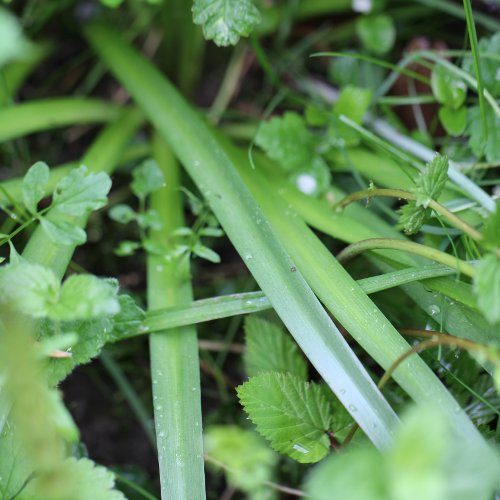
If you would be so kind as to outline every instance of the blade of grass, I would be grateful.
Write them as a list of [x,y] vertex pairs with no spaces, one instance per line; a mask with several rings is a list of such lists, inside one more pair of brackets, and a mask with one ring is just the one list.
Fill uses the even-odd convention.
[[75,97],[54,98],[38,101],[32,101],[0,110],[0,143],[33,133],[64,126],[114,121],[120,114],[120,108],[116,105],[95,99]]
[[[197,333],[193,325],[160,331],[149,336],[154,413],[162,498],[192,499],[196,500],[205,498],[205,486],[203,453],[201,399]],[[153,193],[151,197],[151,208],[157,211],[163,228],[151,232],[149,237],[154,243],[163,244],[170,241],[170,248],[175,244],[170,237],[173,231],[185,225],[181,192],[179,188],[180,173],[177,162],[161,138],[156,137],[153,144],[154,158],[164,174],[165,186]],[[189,260],[185,255],[166,263],[163,256],[149,254],[147,258],[148,306],[150,311],[169,306],[178,306],[193,299],[190,278]]]
[[86,35],[94,47],[162,134],[206,198],[226,233],[278,313],[306,355],[377,447],[384,448],[392,441],[392,430],[397,418],[318,301],[269,225],[260,208],[244,185],[233,164],[199,116],[149,62],[121,40],[115,32],[106,26],[94,24],[86,28]]

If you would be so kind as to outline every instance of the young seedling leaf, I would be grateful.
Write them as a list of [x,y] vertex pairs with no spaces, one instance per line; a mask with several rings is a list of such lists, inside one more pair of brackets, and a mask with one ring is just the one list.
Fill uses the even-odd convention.
[[164,178],[160,169],[154,160],[148,159],[143,162],[140,166],[134,169],[133,174],[133,180],[131,184],[132,192],[140,199],[144,200],[148,195],[162,187],[164,183]]
[[132,221],[137,219],[138,215],[131,207],[125,204],[119,204],[114,206],[109,210],[108,214],[111,219],[122,224],[126,224]]
[[456,112],[462,105],[464,103],[467,91],[467,87],[463,81],[452,74],[444,67],[440,65],[435,65],[432,71],[431,80],[432,91],[439,103]]
[[356,24],[356,32],[364,47],[374,54],[381,55],[390,51],[394,44],[396,36],[396,29],[392,18],[386,15],[382,14],[378,15],[363,16],[358,18]]
[[439,198],[448,178],[448,159],[446,156],[436,155],[431,162],[426,165],[426,170],[419,175],[416,181],[416,186],[414,191],[417,196],[416,204],[418,208],[421,206],[427,208],[431,200],[436,200]]
[[282,327],[253,315],[245,317],[245,336],[246,350],[244,356],[245,369],[248,376],[252,377],[263,373],[270,372],[290,373],[303,381],[307,381],[307,365],[297,346],[290,336],[284,331]]
[[31,214],[37,214],[37,206],[39,202],[44,196],[47,183],[49,179],[49,168],[45,162],[37,162],[29,168],[23,179],[22,186],[22,190],[23,202],[25,206]]
[[150,209],[139,215],[137,218],[138,225],[143,229],[161,230],[162,226],[162,223],[158,213],[154,210]]
[[197,256],[206,260],[213,263],[221,263],[221,258],[216,252],[200,243],[196,243],[191,249],[193,253]]
[[53,243],[63,245],[83,245],[86,241],[86,235],[85,230],[78,226],[62,220],[57,220],[51,221],[42,216],[39,220],[43,230],[47,236]]
[[431,213],[430,209],[421,206],[417,206],[414,201],[411,201],[401,207],[398,212],[400,216],[397,227],[403,230],[406,234],[414,234],[418,232]]
[[55,189],[53,199],[53,205],[62,213],[73,216],[80,216],[85,215],[104,206],[107,202],[107,196],[111,187],[111,181],[110,176],[103,172],[87,174],[87,169],[85,165],[73,170],[66,176],[60,180]]
[[211,426],[204,432],[204,450],[210,457],[227,466],[224,471],[230,484],[248,494],[252,498],[266,498],[258,495],[263,493],[264,482],[272,479],[274,467],[278,461],[278,457],[269,447],[255,432],[243,429],[237,426]]
[[103,280],[91,275],[71,275],[63,284],[60,291],[60,295],[58,303],[53,306],[49,312],[50,318],[66,321],[80,319],[88,319],[103,316],[112,316],[118,313],[120,308],[116,290],[110,284]]
[[331,409],[320,388],[316,384],[305,382],[294,375],[274,372],[269,372],[253,377],[236,389],[241,403],[260,434],[269,440],[272,448],[292,458],[301,463],[311,463],[319,461],[328,454],[330,445],[326,432],[330,430],[331,422]]
[[260,23],[260,15],[252,0],[195,0],[192,7],[193,19],[196,24],[202,25],[205,38],[214,41],[216,45],[223,46],[235,45],[239,41],[240,37],[246,37],[253,31],[254,27]]
[[488,321],[493,324],[500,322],[500,260],[495,254],[487,254],[480,262],[476,269],[476,275],[474,281],[474,288],[477,298],[478,306]]
[[270,158],[276,161],[287,171],[292,171],[299,168],[305,168],[309,166],[315,156],[314,148],[315,144],[314,138],[307,128],[305,122],[301,116],[294,112],[287,112],[281,117],[274,117],[269,121],[261,124],[255,140],[257,145],[263,149]]
[[458,136],[462,135],[465,131],[467,124],[467,107],[461,107],[455,110],[446,106],[442,106],[439,110],[438,114],[441,122],[447,133],[453,136]]

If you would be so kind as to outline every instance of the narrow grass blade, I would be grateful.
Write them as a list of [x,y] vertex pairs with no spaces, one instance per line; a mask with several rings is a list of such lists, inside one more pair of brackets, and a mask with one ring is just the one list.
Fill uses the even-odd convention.
[[393,428],[397,418],[320,304],[268,223],[262,211],[245,186],[231,161],[198,115],[149,62],[122,41],[114,31],[104,25],[93,25],[87,28],[86,34],[93,46],[162,134],[204,195],[237,250],[291,333],[313,364],[377,447],[385,448],[391,441]]

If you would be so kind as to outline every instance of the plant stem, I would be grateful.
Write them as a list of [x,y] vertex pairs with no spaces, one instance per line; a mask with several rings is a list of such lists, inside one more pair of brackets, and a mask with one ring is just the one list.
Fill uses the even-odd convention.
[[[417,196],[410,192],[404,190],[392,189],[372,188],[353,193],[347,196],[334,207],[338,209],[343,208],[353,202],[366,198],[370,198],[375,196],[388,197],[409,200],[417,200]],[[482,236],[479,232],[435,200],[430,200],[428,206],[436,212],[444,217],[455,227],[461,230],[475,240],[480,241],[482,240]]]
[[446,253],[424,245],[408,241],[385,238],[370,238],[350,245],[340,252],[337,257],[338,262],[345,262],[363,252],[378,249],[384,249],[399,250],[419,255],[456,269],[462,273],[472,278],[475,276],[475,270],[473,266],[464,261]]
[[[188,499],[199,500],[205,498],[200,379],[197,336],[195,326],[185,326],[150,334],[150,350],[152,387],[162,499]],[[169,238],[173,231],[185,225],[181,193],[179,189],[179,167],[170,150],[157,135],[153,144],[154,158],[164,174],[165,186],[154,192],[151,197],[151,208],[157,212],[162,223],[162,229],[150,231],[150,239],[154,242],[172,247],[175,243]],[[161,256],[149,254],[147,258],[148,294],[148,306],[150,310],[171,306],[176,306],[192,301],[189,262],[185,257],[168,262]]]

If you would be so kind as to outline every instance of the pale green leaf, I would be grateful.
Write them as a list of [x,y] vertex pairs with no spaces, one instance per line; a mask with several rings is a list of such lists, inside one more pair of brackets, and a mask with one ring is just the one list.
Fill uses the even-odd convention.
[[141,214],[137,218],[137,223],[142,229],[146,229],[159,230],[162,228],[162,224],[161,219],[157,211],[150,209]]
[[307,128],[304,119],[296,113],[292,112],[287,112],[281,117],[274,117],[269,121],[261,124],[255,139],[256,144],[263,149],[270,158],[278,162],[285,170],[290,171],[300,168],[308,168],[316,155],[314,148],[315,144],[314,138]]
[[35,214],[37,211],[37,206],[39,202],[44,196],[47,183],[49,179],[49,168],[45,162],[37,162],[29,168],[22,181],[22,189],[23,203],[30,213]]
[[64,320],[87,319],[102,316],[112,316],[118,313],[120,309],[116,290],[110,284],[103,280],[91,275],[71,275],[63,284],[60,291],[59,301],[49,310],[49,316],[54,319]]
[[162,172],[154,160],[149,159],[146,160],[139,166],[133,170],[133,180],[131,184],[132,191],[139,199],[144,199],[153,192],[164,186],[164,178]]
[[356,22],[356,32],[362,43],[365,48],[374,54],[381,55],[390,51],[394,44],[396,37],[396,30],[392,18],[383,14],[378,15],[360,16]]
[[85,165],[73,170],[66,176],[61,179],[56,186],[53,198],[53,204],[59,211],[68,215],[77,216],[85,215],[104,206],[107,202],[107,196],[111,187],[111,181],[110,176],[103,172],[87,174],[87,169]]
[[216,45],[222,46],[235,45],[239,40],[241,36],[246,37],[253,31],[254,27],[260,23],[260,15],[252,0],[194,0],[192,9],[193,15],[193,19],[196,24],[202,25],[205,38],[214,41]]
[[273,469],[279,458],[260,437],[255,433],[237,426],[211,426],[204,431],[204,450],[211,457],[227,467],[224,471],[230,484],[249,494],[254,493],[262,488],[264,482],[272,479]]
[[219,255],[211,249],[197,242],[191,249],[194,254],[201,258],[213,263],[220,263],[221,259]]
[[0,304],[4,304],[24,314],[37,318],[46,316],[52,305],[56,303],[59,297],[60,285],[58,280],[55,275],[51,270],[39,265],[21,261],[21,262],[4,266],[0,268]]
[[29,44],[24,37],[19,23],[15,16],[8,11],[0,7],[0,68],[13,60],[22,58],[29,51]]
[[142,245],[138,242],[126,240],[120,242],[118,246],[115,250],[114,253],[118,256],[122,257],[126,256],[130,256],[134,254],[136,250],[138,250],[141,246]]
[[500,248],[500,203],[497,202],[496,209],[494,213],[490,214],[486,221],[482,232],[483,238],[482,243],[488,246]]
[[474,281],[474,290],[477,297],[477,302],[480,309],[488,321],[493,324],[500,322],[500,260],[495,254],[489,254],[482,258],[476,269],[476,273]]
[[109,335],[109,341],[112,342],[120,340],[138,329],[145,319],[145,312],[139,307],[131,296],[124,294],[118,296],[120,310],[113,318],[113,327]]
[[490,106],[486,106],[485,112],[487,132],[485,131],[484,122],[479,106],[473,106],[468,109],[468,123],[467,130],[470,135],[469,144],[474,154],[479,158],[485,157],[488,162],[495,162],[500,160],[500,117],[497,117],[494,110]]
[[432,71],[431,79],[432,91],[438,102],[444,105],[451,110],[456,111],[463,105],[467,92],[467,88],[464,81],[452,74],[444,67],[440,65],[435,65]]
[[431,200],[436,200],[439,198],[448,178],[447,174],[449,162],[447,156],[436,155],[431,162],[426,165],[425,171],[421,172],[416,181],[416,186],[414,191],[417,196],[416,205],[426,208]]
[[110,218],[115,221],[124,224],[126,224],[136,219],[138,215],[131,207],[125,204],[119,204],[114,206],[110,209],[108,213]]
[[290,373],[305,381],[307,380],[307,365],[297,346],[290,336],[280,326],[253,315],[245,317],[245,338],[246,350],[244,356],[244,360],[246,372],[249,377],[272,371],[284,373]]
[[444,106],[439,109],[439,117],[442,124],[448,134],[452,136],[458,136],[462,135],[465,131],[467,124],[467,107],[461,107],[455,110],[448,107]]
[[327,433],[330,429],[331,423],[331,409],[320,388],[315,383],[308,383],[293,375],[274,372],[269,372],[253,377],[236,389],[241,403],[260,434],[269,440],[272,448],[302,463],[310,463],[319,461],[328,454],[330,445]]
[[86,241],[86,234],[84,229],[77,225],[61,220],[55,220],[51,221],[44,217],[39,219],[42,228],[46,235],[53,243],[63,245],[83,245]]

